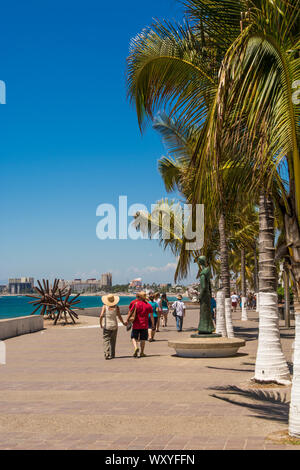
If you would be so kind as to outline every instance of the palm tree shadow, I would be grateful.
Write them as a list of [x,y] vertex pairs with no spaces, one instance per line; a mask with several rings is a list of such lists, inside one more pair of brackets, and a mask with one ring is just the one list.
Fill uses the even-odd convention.
[[[229,386],[225,387],[216,387],[208,389],[210,390],[214,390],[226,395],[231,395],[241,398],[237,400],[226,396],[221,396],[213,393],[211,396],[218,399],[237,406],[248,408],[248,410],[252,412],[251,415],[257,418],[280,422],[287,424],[288,422],[289,406],[285,392],[284,394],[279,391],[270,390],[250,389],[245,390],[235,386]],[[253,403],[240,399],[243,398],[253,400]]]
[[235,326],[234,330],[235,332],[236,337],[245,339],[248,342],[257,340],[258,336],[258,332],[257,328],[247,328]]
[[249,372],[254,373],[254,369],[242,369],[226,368],[210,366],[205,366],[209,369],[224,370],[235,372],[233,371],[240,372]]

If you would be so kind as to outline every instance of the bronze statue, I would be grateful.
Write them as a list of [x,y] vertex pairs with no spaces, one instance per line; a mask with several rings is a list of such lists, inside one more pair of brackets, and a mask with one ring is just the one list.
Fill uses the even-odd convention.
[[200,319],[198,327],[198,334],[202,335],[207,333],[207,335],[212,334],[215,329],[212,318],[211,309],[211,283],[210,281],[211,277],[210,268],[206,266],[206,256],[201,256],[195,259],[195,263],[197,263],[199,267],[199,291],[200,313]]

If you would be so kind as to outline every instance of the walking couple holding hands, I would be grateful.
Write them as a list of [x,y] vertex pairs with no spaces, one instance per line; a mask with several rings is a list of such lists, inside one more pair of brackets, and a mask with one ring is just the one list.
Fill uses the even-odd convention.
[[[119,297],[111,294],[102,297],[103,306],[100,317],[100,326],[103,330],[103,335],[104,353],[105,359],[111,359],[115,358],[115,352],[118,327],[118,320],[125,326],[132,328],[131,337],[134,348],[134,357],[145,357],[144,348],[145,350],[145,343],[148,339],[149,335],[148,330],[154,331],[156,324],[151,304],[146,301],[147,296],[145,292],[140,292],[137,295],[135,300],[131,302],[126,320],[124,321],[122,318],[118,304],[120,299]],[[138,343],[140,343],[140,348],[139,350]]]

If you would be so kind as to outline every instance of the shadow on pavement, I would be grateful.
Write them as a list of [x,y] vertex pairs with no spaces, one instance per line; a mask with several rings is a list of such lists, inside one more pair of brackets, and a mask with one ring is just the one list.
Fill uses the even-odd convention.
[[229,368],[215,367],[211,366],[207,366],[207,368],[217,370],[226,370],[234,372],[249,372],[254,373],[254,369],[239,369]]
[[[278,391],[251,389],[245,390],[235,386],[228,386],[224,387],[215,387],[207,389],[212,390],[227,395],[232,395],[240,399],[236,399],[215,394],[210,395],[213,397],[231,404],[241,407],[248,408],[248,410],[255,413],[254,416],[257,418],[281,422],[287,424],[288,422],[289,408],[289,403],[286,398],[286,393],[282,393]],[[254,403],[242,400],[242,398],[253,400]]]
[[[180,356],[176,354],[172,354],[171,357],[174,357],[182,359],[196,360],[200,361],[199,360],[207,359],[206,360],[218,361],[218,362],[223,359],[228,359],[229,357],[232,359],[239,357],[249,356],[249,354],[245,353],[238,353],[233,356],[215,357],[186,357]],[[233,369],[229,369],[227,370],[231,370]]]
[[139,356],[135,357],[133,355],[123,356],[119,356],[117,357],[116,355],[115,359],[126,359],[130,358],[135,359],[146,359],[152,357],[161,357],[164,355],[156,354],[148,354],[146,351],[146,357],[144,358],[140,358]]
[[257,328],[245,328],[237,327],[235,326],[234,328],[235,336],[241,338],[245,339],[247,341],[253,341],[257,340],[258,336],[258,332]]

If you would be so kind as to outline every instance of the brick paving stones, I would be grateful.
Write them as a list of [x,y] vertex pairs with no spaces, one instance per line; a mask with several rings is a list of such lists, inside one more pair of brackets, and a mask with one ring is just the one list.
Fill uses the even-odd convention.
[[[119,329],[117,345],[117,358],[111,361],[104,361],[101,333],[99,328],[49,327],[45,331],[6,340],[7,364],[0,367],[0,449],[34,449],[177,450],[239,450],[300,449],[296,446],[277,445],[265,440],[268,435],[287,428],[289,387],[265,389],[266,393],[275,390],[283,396],[287,395],[286,402],[277,406],[235,393],[231,395],[229,387],[236,386],[242,390],[251,388],[250,380],[254,372],[258,320],[255,312],[250,312],[248,322],[240,322],[240,312],[236,312],[235,322],[237,336],[251,339],[235,358],[190,359],[177,357],[167,344],[168,339],[175,339],[178,335],[172,317],[168,328],[161,328],[156,341],[146,345],[147,358],[133,358],[129,335],[123,327]],[[198,313],[190,309],[185,320],[182,337],[189,337],[192,327],[198,323]],[[291,360],[293,331],[282,328],[284,335],[282,342],[287,359]],[[82,324],[89,326],[97,325],[98,320],[91,317],[83,317]]]

